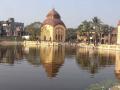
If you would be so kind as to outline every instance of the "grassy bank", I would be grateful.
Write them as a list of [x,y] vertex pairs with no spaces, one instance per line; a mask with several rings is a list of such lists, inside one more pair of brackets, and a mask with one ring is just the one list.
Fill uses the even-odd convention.
[[1,38],[0,36],[0,41],[22,41],[24,40],[20,37],[14,36],[5,37],[7,36],[2,36]]

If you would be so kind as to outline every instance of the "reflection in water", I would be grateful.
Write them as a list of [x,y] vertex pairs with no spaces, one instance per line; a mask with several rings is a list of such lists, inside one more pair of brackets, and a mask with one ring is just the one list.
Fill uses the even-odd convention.
[[59,70],[64,63],[65,57],[65,55],[67,59],[70,58],[76,54],[76,60],[77,64],[82,70],[86,70],[90,73],[92,74],[96,74],[99,70],[105,68],[103,67],[108,67],[115,64],[115,74],[118,79],[120,79],[120,52],[118,51],[114,52],[93,50],[92,49],[78,48],[77,49],[72,47],[64,47],[58,46],[60,47],[55,46],[53,47],[51,46],[31,48],[20,46],[1,46],[0,49],[0,63],[4,63],[12,65],[17,61],[28,60],[26,61],[33,65],[38,66],[42,65],[44,68],[46,72],[48,77],[56,77],[56,76],[59,71]]
[[116,56],[115,69],[115,73],[116,77],[120,80],[120,52],[118,51],[116,52]]
[[7,64],[5,63],[12,65],[16,62],[14,61],[28,60],[26,61],[33,65],[38,66],[40,66],[42,64],[45,69],[46,73],[47,73],[48,77],[55,77],[58,71],[59,71],[60,65],[61,67],[64,62],[65,56],[65,48],[63,47],[49,47],[31,48],[20,46],[1,46],[0,49],[0,63],[4,63]]
[[108,67],[110,65],[114,65],[115,57],[115,55],[113,54],[111,54],[107,52],[103,51],[99,51],[99,52],[96,50],[91,49],[79,48],[78,50],[77,48],[76,58],[78,65],[84,70],[89,70],[91,74],[93,74],[97,73],[99,69],[107,66]]
[[[69,47],[64,47],[58,46],[60,47],[54,46],[55,47],[50,46],[42,47],[38,47],[10,46],[1,46],[0,49],[0,64],[1,71],[0,69],[1,85],[1,87],[5,88],[7,86],[3,86],[6,85],[10,85],[10,89],[1,89],[4,90],[14,90],[13,87],[17,87],[21,88],[21,86],[27,88],[27,90],[31,90],[34,88],[38,88],[38,90],[41,88],[39,87],[47,88],[53,90],[55,90],[62,87],[65,88],[74,88],[72,89],[80,88],[80,90],[85,90],[86,86],[89,86],[90,84],[109,79],[112,80],[116,79],[116,78],[120,80],[120,50],[119,52],[115,51],[99,51],[95,49],[94,50],[90,49],[81,48]],[[53,78],[57,76],[58,72],[60,72],[58,77],[62,76],[63,77],[52,80],[54,79],[48,79],[44,77],[44,71],[46,75],[46,76],[50,78]],[[14,67],[12,66],[8,66],[8,67],[3,63],[10,65],[15,65]],[[15,63],[19,61],[22,63],[18,64]],[[92,74],[93,78],[92,79],[90,74],[89,76],[89,73]],[[5,81],[5,84],[1,84]],[[50,88],[52,84],[53,88]],[[64,67],[61,66],[64,64]],[[62,68],[62,69],[59,68],[63,67]],[[32,82],[32,83],[29,82],[33,81]],[[25,82],[26,84],[23,83]]]
[[1,46],[0,47],[0,63],[14,64],[15,61],[22,60],[23,58],[23,54],[22,47],[20,46],[3,46],[5,47]]
[[57,47],[41,47],[40,50],[40,59],[42,64],[45,69],[48,76],[49,77],[55,77],[56,76],[58,72],[60,67],[61,67],[64,62],[65,56],[65,48],[60,46],[59,47],[55,46]]
[[40,57],[39,54],[40,56],[39,52],[40,54],[39,48],[35,47],[37,48],[33,47],[29,48],[30,47],[24,47],[24,51],[25,57],[29,63],[35,66],[37,66],[41,65],[40,58]]
[[76,47],[74,47],[69,45],[65,47],[65,56],[67,57],[71,57],[76,54]]

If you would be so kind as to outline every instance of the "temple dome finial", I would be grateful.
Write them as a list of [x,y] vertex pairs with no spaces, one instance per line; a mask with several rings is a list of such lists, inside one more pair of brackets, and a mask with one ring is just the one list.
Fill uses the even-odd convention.
[[43,21],[43,25],[47,24],[50,25],[55,26],[59,24],[65,26],[62,20],[61,19],[60,15],[59,14],[55,9],[54,7],[53,9],[49,11],[44,22]]
[[51,11],[49,11],[48,15],[47,13],[47,18],[55,18],[60,19],[61,18],[59,14],[55,9],[54,7]]

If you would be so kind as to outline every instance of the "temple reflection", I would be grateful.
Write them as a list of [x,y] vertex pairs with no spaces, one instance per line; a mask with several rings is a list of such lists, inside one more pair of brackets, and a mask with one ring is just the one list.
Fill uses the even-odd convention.
[[114,65],[115,55],[111,53],[110,53],[107,51],[101,51],[90,49],[82,48],[78,48],[76,51],[76,61],[77,63],[80,67],[81,68],[84,70],[86,70],[90,73],[93,74],[97,73],[99,69],[104,69],[102,68],[107,67],[111,65]]
[[117,50],[116,55],[115,68],[115,73],[116,77],[120,80],[120,51],[118,51]]
[[53,46],[47,47],[48,46],[44,47],[40,47],[40,59],[43,66],[44,67],[48,77],[53,78],[51,77],[56,77],[57,73],[58,73],[60,68],[64,62],[65,58],[65,48],[61,46],[58,47],[58,46],[51,47]]

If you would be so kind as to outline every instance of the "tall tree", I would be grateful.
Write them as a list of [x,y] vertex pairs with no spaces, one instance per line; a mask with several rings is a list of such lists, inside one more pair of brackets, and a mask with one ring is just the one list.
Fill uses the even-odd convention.
[[90,21],[86,21],[86,20],[81,23],[83,24],[80,24],[78,28],[80,35],[85,34],[83,35],[87,36],[86,40],[87,38],[86,42],[87,40],[89,44],[90,40],[90,33],[92,29],[92,22]]
[[97,40],[100,40],[101,36],[100,34],[101,32],[101,28],[102,24],[101,20],[97,17],[95,17],[92,19],[93,27],[93,28],[95,32],[94,40],[94,44],[97,45],[99,41]]

